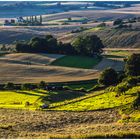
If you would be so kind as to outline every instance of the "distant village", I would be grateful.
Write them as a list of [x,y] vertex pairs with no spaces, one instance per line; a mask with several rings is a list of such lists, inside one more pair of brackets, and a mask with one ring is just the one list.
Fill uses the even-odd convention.
[[42,16],[41,15],[39,16],[29,16],[25,18],[21,17],[15,18],[17,19],[10,19],[6,20],[8,19],[5,20],[3,25],[6,26],[33,26],[42,25]]

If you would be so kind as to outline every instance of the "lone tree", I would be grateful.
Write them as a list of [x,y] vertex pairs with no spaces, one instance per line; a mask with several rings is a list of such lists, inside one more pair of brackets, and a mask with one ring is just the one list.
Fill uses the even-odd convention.
[[46,87],[46,82],[45,81],[41,81],[38,86],[40,89],[45,89]]
[[88,35],[84,36],[81,36],[75,39],[73,43],[72,44],[77,52],[80,54],[85,55],[94,56],[92,55],[99,53],[97,54],[101,54],[102,52],[102,48],[104,48],[104,46],[102,42],[98,36],[94,35]]
[[112,68],[108,68],[104,70],[100,76],[98,81],[100,85],[101,84],[107,86],[111,85],[116,84],[118,80],[118,76],[117,72],[113,69]]
[[132,54],[126,61],[125,67],[125,71],[126,75],[135,76],[140,76],[140,54]]

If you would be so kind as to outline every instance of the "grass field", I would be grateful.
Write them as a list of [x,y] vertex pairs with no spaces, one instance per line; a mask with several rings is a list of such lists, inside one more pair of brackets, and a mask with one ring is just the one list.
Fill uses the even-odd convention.
[[[21,93],[17,92],[5,91],[0,92],[2,98],[0,98],[0,123],[0,138],[140,138],[140,110],[130,110],[128,109],[122,112],[122,110],[118,110],[130,104],[134,101],[136,91],[140,91],[140,87],[139,86],[132,89],[125,93],[127,95],[121,95],[120,97],[116,97],[114,92],[109,92],[99,91],[86,94],[71,92],[54,92],[50,93],[43,91],[25,91]],[[50,94],[50,98],[52,99],[51,105],[56,105],[60,104],[60,106],[51,109],[51,111],[34,111],[33,108],[25,107],[25,101],[30,101],[30,103],[39,102],[37,103],[42,103],[40,97],[47,99],[46,97]],[[72,101],[70,104],[64,105],[61,104],[67,101]],[[5,108],[2,109],[2,103],[7,103],[9,104],[5,104]],[[16,101],[24,103],[21,105],[17,105]],[[16,110],[12,108],[16,106]],[[22,109],[30,109],[28,110],[20,110]],[[10,104],[10,107],[7,105]],[[9,98],[5,97],[9,96]],[[77,102],[73,102],[75,100]],[[5,109],[10,108],[12,109]]]
[[[0,91],[0,108],[7,108],[24,109],[28,109],[33,110],[38,109],[40,105],[46,104],[50,104],[58,102],[62,102],[66,100],[71,100],[75,98],[80,97],[85,95],[85,93],[73,91],[61,91],[51,92],[43,90],[25,91],[21,91],[21,90],[19,91]],[[26,104],[28,101],[30,105],[26,106]]]
[[32,105],[30,105],[30,109],[33,108],[31,109],[35,108],[34,109],[38,106],[35,106],[35,103],[37,103],[37,105],[41,105],[42,104],[41,99],[42,98],[47,95],[46,94],[45,92],[25,91],[0,91],[0,108],[8,108],[23,109],[28,109],[29,105],[27,108],[26,106],[26,102],[28,102]]
[[112,92],[107,92],[109,93],[105,93],[98,96],[89,98],[84,100],[75,102],[70,104],[61,106],[57,108],[57,107],[53,109],[56,110],[60,110],[77,111],[85,111],[92,110],[105,109],[109,108],[120,107],[130,103],[134,101],[135,97],[134,97],[130,95],[124,95],[117,98],[115,97],[116,93]]
[[101,61],[101,58],[95,58],[83,56],[65,56],[52,62],[51,65],[59,66],[72,67],[80,68],[91,69]]

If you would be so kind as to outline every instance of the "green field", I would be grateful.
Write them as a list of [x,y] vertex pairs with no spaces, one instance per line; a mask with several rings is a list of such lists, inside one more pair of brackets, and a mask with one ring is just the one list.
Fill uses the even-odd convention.
[[[140,86],[136,86],[129,90],[123,95],[116,97],[116,93],[114,92],[109,92],[105,90],[102,90],[89,93],[85,93],[83,92],[66,90],[62,91],[51,92],[43,90],[25,91],[0,91],[0,108],[6,108],[23,109],[27,109],[34,110],[39,109],[39,106],[45,104],[43,103],[49,104],[49,108],[47,110],[68,111],[87,111],[100,110],[114,108],[123,109],[123,111],[120,111],[120,114],[130,114],[131,118],[131,120],[135,121],[139,121],[140,119],[140,112],[137,110],[132,110],[132,109],[128,107],[133,103],[137,96],[136,95],[137,92],[140,91]],[[26,103],[28,102],[30,103],[27,107]]]
[[70,67],[81,68],[90,69],[94,67],[96,65],[101,61],[101,58],[95,58],[83,56],[66,56],[62,57],[52,62],[51,65],[60,66]]
[[45,96],[45,92],[41,92],[29,91],[0,91],[0,108],[9,108],[24,109],[29,108],[25,106],[26,102],[29,102],[31,104],[30,107],[30,108],[34,109],[32,108],[37,108],[34,106],[36,102],[39,105],[43,104],[42,103],[40,99],[41,98]]
[[[66,100],[70,100],[78,97],[86,95],[84,94],[86,93],[77,92],[67,91],[63,91],[51,92],[43,90],[25,91],[21,91],[22,90],[18,91],[0,91],[0,108],[8,108],[23,109],[27,109],[34,110],[38,108],[40,107],[38,106],[45,104],[43,103],[49,104],[57,102],[61,102]],[[28,103],[29,101],[30,105],[26,106],[27,101]]]
[[124,95],[117,98],[115,97],[116,93],[114,92],[107,92],[109,93],[105,93],[98,96],[89,98],[84,100],[75,102],[70,104],[61,106],[57,108],[53,108],[56,110],[60,110],[77,111],[83,111],[92,110],[105,109],[109,108],[120,107],[130,103],[134,101],[135,97],[134,97],[130,95]]
[[[78,98],[67,101],[56,103],[51,104],[52,107],[54,107],[50,110],[56,110],[61,111],[59,110],[71,111],[90,111],[97,110],[112,109],[110,108],[115,109],[115,108],[120,109],[120,114],[122,115],[122,119],[119,121],[130,121],[139,122],[140,120],[140,112],[139,110],[135,110],[131,108],[132,103],[133,103],[137,96],[136,96],[137,94],[140,90],[140,86],[136,86],[126,92],[125,94],[118,97],[116,97],[116,94],[118,93],[112,92],[107,92],[103,90],[99,91],[93,92],[82,97],[78,97]],[[127,120],[127,118],[129,115],[129,120]]]

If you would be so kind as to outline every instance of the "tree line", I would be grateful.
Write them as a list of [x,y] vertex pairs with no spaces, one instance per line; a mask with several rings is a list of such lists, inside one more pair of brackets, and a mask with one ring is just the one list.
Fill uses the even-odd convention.
[[15,46],[15,48],[17,52],[30,53],[50,53],[63,54],[74,55],[78,54],[81,55],[93,56],[94,54],[98,54],[102,53],[102,48],[104,48],[104,46],[102,42],[99,37],[95,35],[91,35],[81,36],[77,37],[72,43],[64,43],[60,42],[55,38],[51,35],[47,35],[43,38],[39,37],[34,37],[29,40],[31,41],[25,42],[17,42]]
[[125,62],[125,68],[123,72],[119,73],[118,73],[112,68],[108,68],[103,71],[100,76],[98,81],[100,85],[101,84],[107,86],[108,86],[120,83],[121,82],[125,79],[126,79],[130,81],[130,78],[132,83],[133,81],[133,83],[137,81],[137,79],[139,83],[140,81],[140,54],[133,54],[124,60]]

